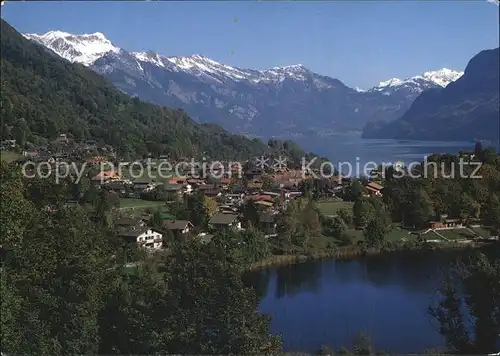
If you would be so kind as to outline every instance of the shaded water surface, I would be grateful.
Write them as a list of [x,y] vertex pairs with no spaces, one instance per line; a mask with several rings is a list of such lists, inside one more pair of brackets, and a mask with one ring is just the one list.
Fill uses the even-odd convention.
[[314,352],[322,345],[329,345],[335,348],[343,346],[351,346],[353,339],[361,332],[368,332],[371,336],[376,349],[399,353],[410,353],[421,352],[428,348],[445,345],[438,331],[438,326],[428,313],[429,306],[437,301],[437,290],[452,264],[463,252],[446,252],[389,254],[344,261],[329,260],[315,261],[256,272],[251,277],[261,300],[259,310],[272,316],[272,332],[283,335],[285,351],[303,351]]

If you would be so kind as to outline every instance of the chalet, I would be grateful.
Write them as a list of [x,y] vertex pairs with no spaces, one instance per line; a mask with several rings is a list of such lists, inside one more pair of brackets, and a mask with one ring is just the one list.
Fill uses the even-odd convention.
[[239,230],[241,229],[241,222],[238,221],[238,215],[234,214],[226,213],[218,213],[212,217],[209,222],[210,225],[213,229],[220,230],[234,229]]
[[150,181],[144,180],[135,180],[137,181],[133,181],[133,186],[134,190],[145,192],[147,192],[151,191],[155,188],[155,184]]
[[148,249],[160,249],[162,246],[163,234],[157,230],[146,226],[141,227],[130,230],[126,230],[118,232],[118,236],[124,239],[129,242],[135,243],[139,246]]
[[268,191],[264,191],[260,197],[264,198],[262,199],[272,200],[276,198],[280,197],[281,193],[282,192]]
[[214,188],[216,189],[211,189],[203,191],[202,194],[208,197],[218,197],[222,195],[221,189],[219,188]]
[[444,214],[435,217],[429,221],[428,226],[431,229],[445,229],[462,228],[463,224],[461,220],[459,219],[448,219],[448,215]]
[[276,214],[268,213],[262,213],[259,217],[259,228],[268,233],[272,233],[276,231],[277,225],[277,216]]
[[182,195],[184,186],[183,184],[173,184],[167,183],[169,184],[164,184],[163,189],[164,187],[165,192],[169,193],[170,194],[175,194]]
[[206,184],[204,183],[206,182],[202,179],[192,178],[186,180],[187,184],[191,185],[194,188],[198,187],[198,186]]
[[269,201],[263,200],[257,200],[253,203],[260,206],[269,208],[274,206],[274,203]]
[[259,190],[262,189],[263,185],[264,184],[260,181],[252,181],[247,184],[247,188],[253,191]]
[[[106,162],[106,158],[103,156],[94,156],[87,160],[87,164],[94,166],[98,165],[102,163]],[[121,166],[121,163],[120,164]]]
[[225,197],[228,201],[237,201],[241,200],[246,196],[242,193],[238,194],[232,193],[234,194],[226,194]]
[[168,183],[171,184],[181,184],[185,183],[186,179],[178,177],[171,177],[170,179],[169,177]]
[[228,205],[221,205],[219,208],[220,212],[225,213],[231,213],[235,214],[237,212],[237,208],[235,206],[227,204]]
[[204,233],[200,233],[196,238],[202,243],[205,244],[210,243],[214,236],[213,234],[209,234],[202,232]]
[[203,184],[198,186],[197,189],[200,193],[203,193],[208,190],[212,190],[217,188],[215,184]]
[[382,194],[381,192],[383,188],[383,186],[375,182],[369,182],[365,187],[365,188],[370,196],[382,196]]
[[186,220],[164,220],[162,223],[163,228],[172,232],[176,235],[183,235],[189,233],[192,228],[194,227],[192,223],[190,221]]
[[99,184],[107,183],[111,181],[117,181],[121,179],[119,172],[114,170],[105,170],[107,171],[102,171],[93,177],[92,177],[91,181],[94,183],[101,183]]
[[292,199],[302,196],[303,193],[300,191],[290,191],[286,193],[286,197],[289,199]]
[[125,217],[118,219],[115,223],[115,227],[119,229],[130,230],[131,230],[144,227],[146,225],[144,220],[140,218],[130,218]]
[[119,194],[123,194],[126,192],[125,185],[123,182],[117,181],[112,181],[103,186],[103,188],[109,191],[112,191]]

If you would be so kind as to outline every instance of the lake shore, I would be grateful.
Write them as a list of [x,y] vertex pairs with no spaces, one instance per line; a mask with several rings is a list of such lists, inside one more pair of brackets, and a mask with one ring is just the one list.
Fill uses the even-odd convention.
[[264,269],[302,263],[310,261],[325,259],[333,259],[346,260],[364,256],[378,255],[405,252],[415,252],[419,253],[436,251],[437,250],[460,249],[477,248],[485,246],[488,243],[478,242],[464,243],[452,242],[436,245],[427,244],[419,247],[414,247],[404,246],[400,248],[386,249],[367,248],[354,246],[343,247],[327,251],[319,251],[307,254],[276,255],[270,256],[261,261],[256,262],[250,265],[247,271],[256,271]]

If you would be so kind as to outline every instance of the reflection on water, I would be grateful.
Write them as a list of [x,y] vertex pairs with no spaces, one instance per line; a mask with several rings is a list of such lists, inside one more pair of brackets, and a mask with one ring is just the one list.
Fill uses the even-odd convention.
[[[421,253],[413,253],[382,255],[347,261],[323,260],[272,269],[255,273],[260,276],[260,310],[272,316],[272,331],[283,335],[285,350],[314,352],[322,345],[327,344],[337,348],[350,345],[354,337],[361,331],[370,332],[376,348],[398,353],[410,353],[421,352],[425,349],[443,345],[443,340],[438,331],[438,327],[428,314],[428,306],[436,300],[436,293],[450,263],[458,258],[457,253],[434,252],[425,254]],[[266,293],[262,293],[264,281],[268,281]]]
[[293,296],[299,293],[308,292],[315,293],[319,291],[320,285],[320,280],[322,272],[322,268],[319,264],[311,263],[307,263],[305,264],[298,264],[290,266],[287,268],[282,268],[275,270],[276,278],[275,297],[278,299],[288,296]]

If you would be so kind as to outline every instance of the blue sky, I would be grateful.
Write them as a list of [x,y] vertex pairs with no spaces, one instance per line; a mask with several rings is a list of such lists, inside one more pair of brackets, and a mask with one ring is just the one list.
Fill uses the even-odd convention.
[[348,85],[366,88],[392,77],[402,78],[420,74],[427,70],[442,68],[463,69],[472,56],[483,49],[499,46],[499,9],[497,5],[480,0],[470,1],[400,1],[274,2],[255,1],[213,2],[69,2],[7,2],[2,8],[2,17],[20,32],[41,33],[56,29],[74,33],[102,32],[116,45],[130,51],[152,50],[167,55],[189,55],[198,53],[224,63],[245,68],[263,69],[279,65],[302,64],[316,72],[338,78]]

